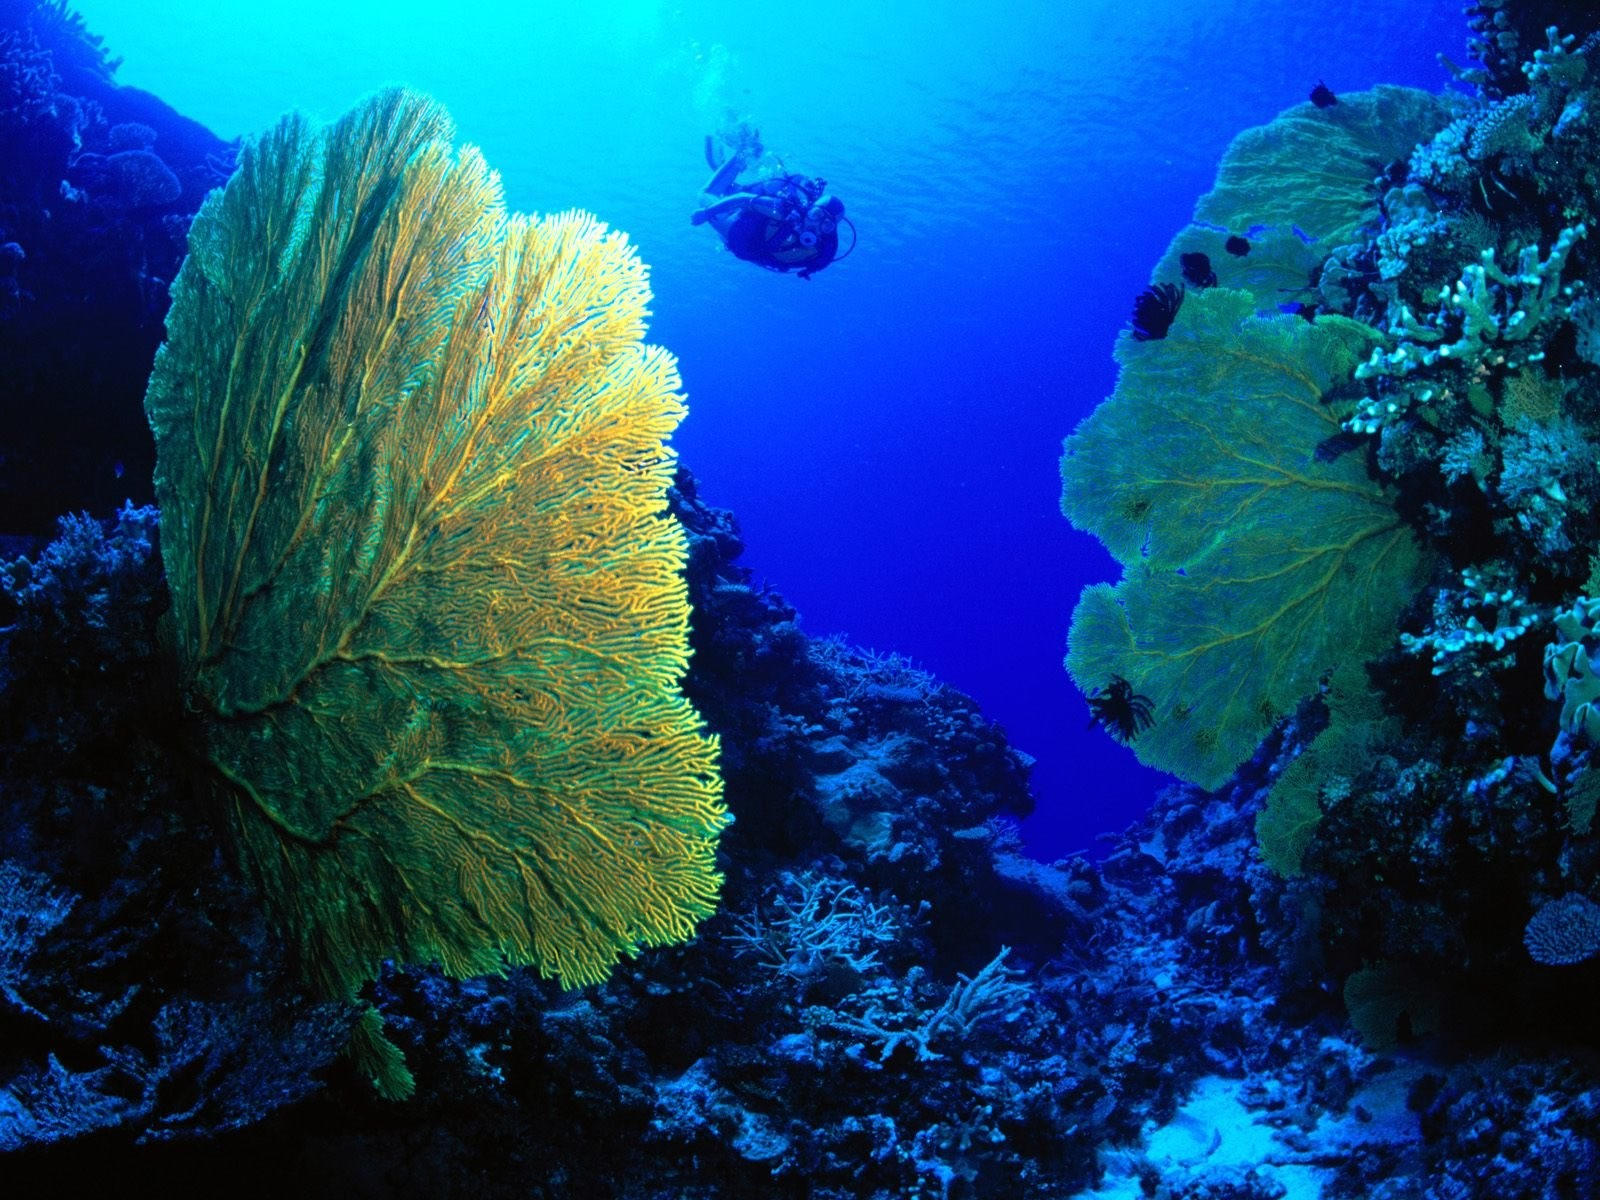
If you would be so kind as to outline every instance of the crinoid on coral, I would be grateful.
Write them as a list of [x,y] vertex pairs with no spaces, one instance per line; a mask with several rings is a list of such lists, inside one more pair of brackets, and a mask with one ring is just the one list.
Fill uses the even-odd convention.
[[1129,743],[1153,723],[1153,706],[1149,698],[1135,692],[1129,681],[1115,674],[1104,688],[1096,688],[1090,691],[1087,698],[1091,713],[1091,725],[1098,724],[1120,742]]
[[1165,282],[1146,288],[1135,299],[1131,320],[1131,333],[1133,338],[1140,341],[1157,340],[1165,337],[1180,309],[1184,298],[1184,287]]

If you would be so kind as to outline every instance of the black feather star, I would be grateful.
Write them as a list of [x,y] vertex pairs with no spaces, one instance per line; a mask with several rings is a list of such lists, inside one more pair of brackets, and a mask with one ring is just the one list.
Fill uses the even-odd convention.
[[1188,252],[1180,255],[1181,272],[1187,284],[1202,289],[1217,286],[1218,278],[1211,264],[1209,256],[1202,252]]
[[1119,675],[1113,675],[1108,685],[1103,689],[1097,688],[1086,697],[1091,711],[1091,726],[1098,724],[1117,741],[1127,744],[1154,723],[1152,700],[1133,691],[1131,683]]
[[1164,338],[1173,322],[1182,304],[1185,289],[1180,286],[1168,283],[1155,285],[1144,290],[1135,299],[1132,318],[1132,335],[1137,340],[1144,341]]

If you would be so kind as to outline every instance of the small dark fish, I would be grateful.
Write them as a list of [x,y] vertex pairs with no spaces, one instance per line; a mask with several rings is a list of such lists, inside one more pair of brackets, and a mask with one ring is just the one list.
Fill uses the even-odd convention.
[[1250,252],[1251,244],[1245,237],[1238,235],[1230,235],[1225,241],[1225,248],[1228,253],[1237,257],[1247,256]]
[[1318,305],[1299,302],[1289,302],[1278,305],[1279,311],[1287,315],[1300,316],[1308,322],[1313,322]]
[[1201,252],[1190,252],[1181,254],[1180,259],[1182,275],[1187,283],[1198,288],[1216,287],[1218,279],[1208,256]]
[[1319,462],[1333,462],[1343,455],[1359,448],[1363,448],[1367,443],[1366,439],[1361,435],[1346,431],[1331,436],[1317,445],[1314,452],[1314,459]]
[[1147,288],[1136,297],[1132,316],[1133,338],[1141,341],[1161,339],[1165,337],[1181,306],[1184,293],[1182,287],[1168,283]]
[[1309,100],[1318,108],[1327,108],[1338,104],[1338,99],[1334,92],[1326,86],[1324,82],[1320,81],[1310,92]]

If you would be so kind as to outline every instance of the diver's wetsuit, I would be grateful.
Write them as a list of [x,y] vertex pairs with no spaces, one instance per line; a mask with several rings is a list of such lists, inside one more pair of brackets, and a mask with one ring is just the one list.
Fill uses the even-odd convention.
[[807,278],[833,261],[837,254],[839,242],[836,227],[817,232],[814,242],[808,246],[801,241],[803,215],[811,181],[802,176],[788,175],[756,181],[740,189],[752,195],[777,198],[784,203],[780,215],[772,215],[751,204],[734,212],[711,218],[729,249],[736,257],[779,272],[796,271],[801,278]]
[[738,258],[778,271],[797,270],[803,278],[833,262],[838,248],[837,231],[819,234],[813,246],[803,246],[793,225],[747,208],[735,217],[723,232],[726,246]]

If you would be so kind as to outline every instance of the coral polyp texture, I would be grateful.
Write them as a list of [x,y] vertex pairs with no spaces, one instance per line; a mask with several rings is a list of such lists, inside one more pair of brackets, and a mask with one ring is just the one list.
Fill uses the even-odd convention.
[[643,343],[646,271],[626,240],[579,212],[539,219],[505,214],[498,180],[474,149],[453,150],[445,111],[413,93],[387,91],[321,132],[291,116],[245,151],[236,176],[198,214],[145,405],[157,438],[162,540],[184,699],[203,731],[205,773],[243,859],[308,977],[324,995],[350,997],[388,958],[472,976],[526,963],[570,986],[602,980],[622,954],[686,938],[716,903],[715,840],[724,822],[715,744],[678,688],[688,658],[684,536],[664,505],[674,461],[665,441],[684,411],[673,357]]

